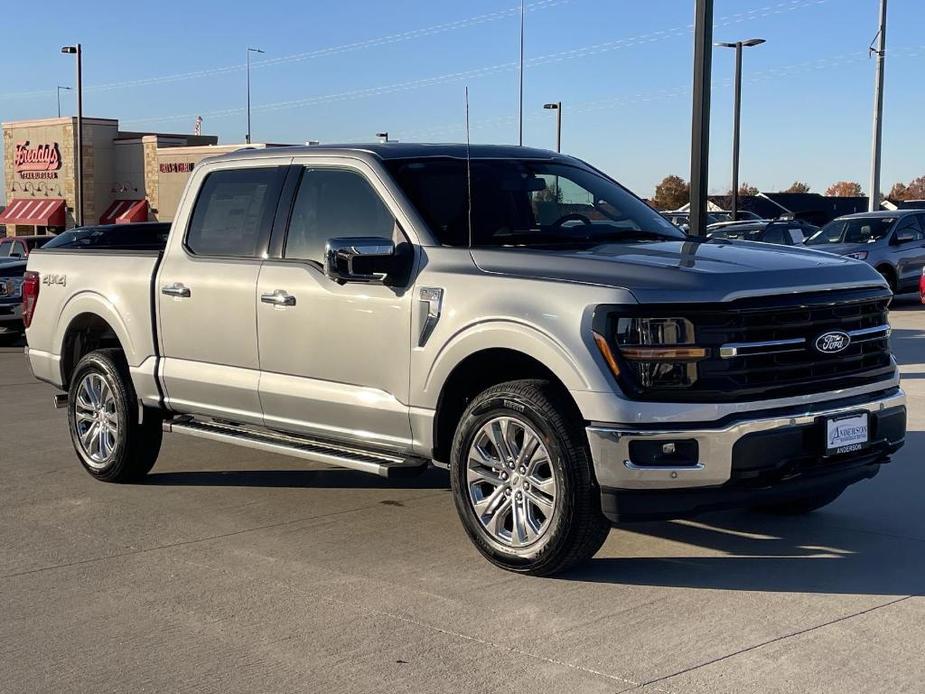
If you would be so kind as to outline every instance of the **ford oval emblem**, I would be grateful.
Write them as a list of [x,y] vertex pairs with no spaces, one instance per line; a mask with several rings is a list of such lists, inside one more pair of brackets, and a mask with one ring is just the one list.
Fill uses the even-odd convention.
[[823,334],[818,337],[815,342],[815,347],[820,353],[827,354],[833,354],[838,353],[846,349],[851,344],[851,338],[847,333],[839,331],[832,331]]

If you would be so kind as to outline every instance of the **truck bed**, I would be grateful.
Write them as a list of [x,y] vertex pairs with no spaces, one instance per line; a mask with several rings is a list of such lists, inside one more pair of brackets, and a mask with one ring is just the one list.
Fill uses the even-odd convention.
[[35,376],[59,387],[66,387],[66,375],[75,364],[68,363],[67,339],[89,321],[105,321],[124,348],[126,359],[139,387],[139,398],[156,403],[159,397],[154,377],[157,350],[152,309],[152,284],[161,256],[160,250],[116,249],[61,249],[35,250],[29,257],[27,270],[37,272],[40,279],[40,289],[31,325],[26,332],[30,360]]

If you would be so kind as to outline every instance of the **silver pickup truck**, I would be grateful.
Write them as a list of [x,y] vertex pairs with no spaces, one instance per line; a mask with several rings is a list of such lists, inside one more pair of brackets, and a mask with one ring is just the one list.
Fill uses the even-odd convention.
[[889,289],[875,270],[861,262],[808,249],[690,238],[609,177],[576,158],[520,147],[385,144],[244,150],[205,161],[193,172],[163,251],[104,248],[34,251],[23,284],[29,360],[34,376],[58,387],[79,461],[95,479],[112,482],[138,481],[154,466],[164,430],[393,477],[418,472],[431,464],[448,468],[456,507],[467,533],[485,558],[512,571],[548,576],[595,554],[616,522],[681,517],[711,509],[745,507],[787,513],[806,513],[835,499],[848,485],[873,476],[905,440],[905,401],[889,346]]

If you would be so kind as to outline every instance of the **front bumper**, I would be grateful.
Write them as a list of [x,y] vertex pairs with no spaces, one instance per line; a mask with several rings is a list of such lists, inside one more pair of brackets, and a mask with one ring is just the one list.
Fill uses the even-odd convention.
[[[695,424],[653,428],[592,425],[587,430],[597,480],[602,490],[604,511],[613,520],[623,520],[677,517],[707,509],[753,504],[756,490],[786,491],[804,494],[808,491],[799,487],[812,477],[814,486],[843,486],[875,474],[878,466],[904,443],[906,413],[904,392],[897,387],[884,392],[816,405],[811,408],[754,412],[714,425]],[[834,456],[825,456],[822,418],[865,411],[870,413],[870,444],[860,451]],[[676,442],[679,450],[696,452],[676,465],[649,465],[639,459],[640,442]]]

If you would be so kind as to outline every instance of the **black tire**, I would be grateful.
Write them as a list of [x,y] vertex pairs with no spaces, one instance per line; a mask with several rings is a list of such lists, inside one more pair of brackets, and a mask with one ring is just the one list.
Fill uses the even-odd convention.
[[840,488],[777,504],[764,504],[754,507],[755,511],[774,515],[789,516],[804,515],[817,510],[835,501],[843,492],[845,488]]
[[[593,473],[590,453],[580,417],[561,390],[545,380],[519,380],[496,385],[480,393],[464,411],[455,433],[451,454],[450,476],[455,503],[464,528],[477,549],[493,564],[509,571],[539,576],[552,575],[591,558],[605,542],[611,526],[601,512],[599,491]],[[482,427],[498,417],[507,418],[528,426],[536,433],[548,452],[547,474],[556,484],[553,508],[540,538],[528,546],[515,548],[499,541],[484,527],[475,511],[467,478],[469,451]]]
[[[158,410],[143,407],[142,422],[138,421],[138,401],[123,353],[117,349],[100,349],[85,355],[78,364],[71,379],[67,409],[69,430],[74,447],[80,461],[89,474],[101,481],[119,483],[134,482],[144,477],[155,464],[162,441],[162,418]],[[115,433],[108,437],[114,444],[107,447],[108,453],[102,460],[93,458],[92,447],[88,448],[82,441],[78,423],[78,393],[86,379],[97,382],[94,377],[100,377],[112,394],[111,401],[105,413],[98,415],[115,423]],[[82,416],[80,427],[87,427],[86,408],[81,408]]]

